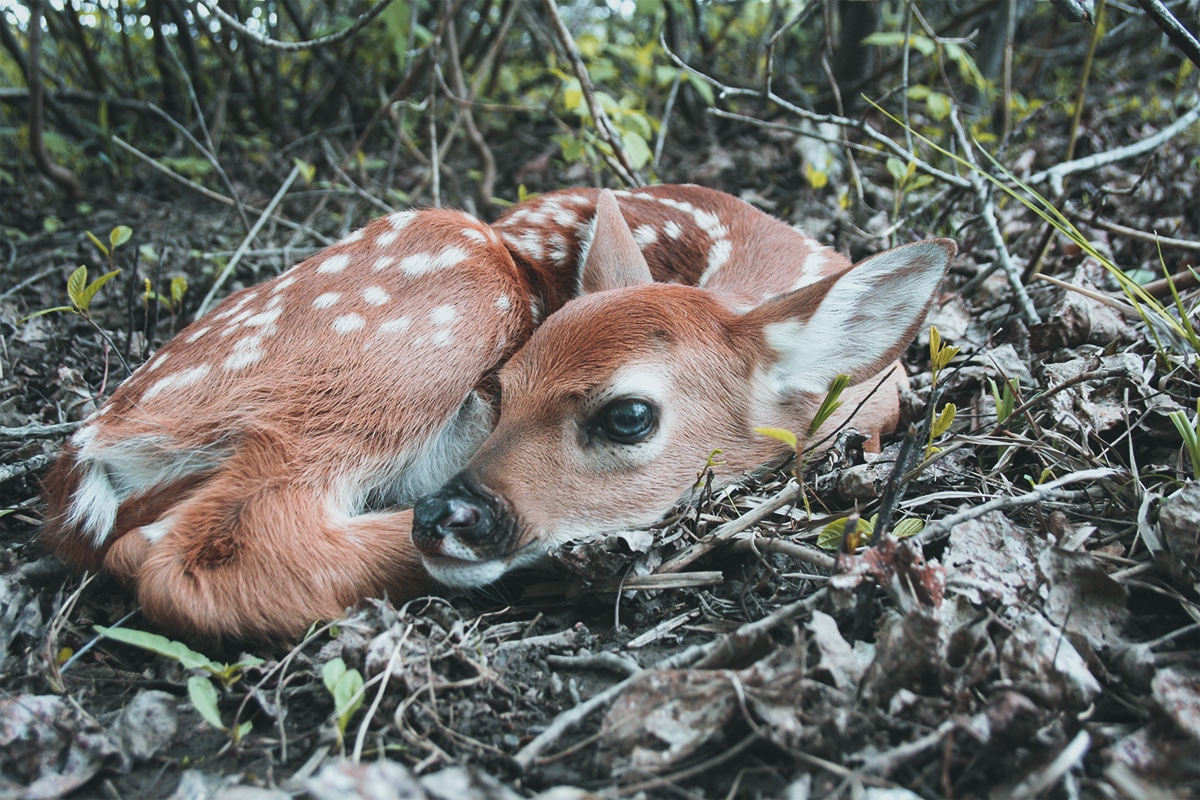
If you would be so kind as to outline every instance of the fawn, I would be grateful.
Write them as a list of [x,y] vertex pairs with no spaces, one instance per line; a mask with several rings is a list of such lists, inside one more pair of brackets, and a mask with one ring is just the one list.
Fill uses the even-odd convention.
[[[694,186],[659,186],[627,192],[564,189],[516,206],[491,226],[455,210],[408,211],[381,218],[270,281],[236,292],[165,344],[72,436],[44,483],[48,509],[41,540],[75,568],[104,569],[133,587],[147,617],[165,629],[203,638],[289,639],[369,595],[406,599],[433,589],[431,578],[461,587],[482,584],[568,538],[652,523],[688,490],[712,449],[724,450],[723,478],[734,478],[780,457],[780,444],[752,433],[754,424],[802,429],[837,372],[866,380],[890,365],[914,336],[956,246],[947,239],[905,245],[856,264],[730,195]],[[875,436],[895,425],[900,369],[867,404],[855,424]]]

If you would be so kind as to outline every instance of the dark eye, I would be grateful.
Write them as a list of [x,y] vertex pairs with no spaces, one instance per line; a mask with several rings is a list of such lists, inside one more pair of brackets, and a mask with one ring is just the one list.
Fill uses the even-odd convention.
[[655,407],[644,401],[636,399],[624,399],[612,402],[603,408],[594,418],[592,427],[599,434],[615,442],[626,444],[633,444],[643,441],[654,431],[657,420],[657,411]]

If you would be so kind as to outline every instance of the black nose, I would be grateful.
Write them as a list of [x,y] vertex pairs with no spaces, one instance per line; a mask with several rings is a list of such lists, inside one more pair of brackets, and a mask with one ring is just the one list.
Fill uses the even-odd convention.
[[499,513],[498,502],[490,493],[472,484],[461,476],[457,476],[438,491],[421,499],[414,508],[413,542],[421,552],[432,555],[440,554],[443,541],[451,537],[466,546],[473,547],[483,544],[492,537]]

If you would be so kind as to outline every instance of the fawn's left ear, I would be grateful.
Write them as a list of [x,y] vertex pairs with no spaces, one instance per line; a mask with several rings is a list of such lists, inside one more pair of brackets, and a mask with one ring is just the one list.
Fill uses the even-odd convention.
[[606,188],[601,193],[597,202],[592,236],[581,274],[581,287],[584,294],[654,282],[649,267],[629,227],[621,213],[614,193]]
[[779,392],[824,394],[837,373],[848,373],[855,382],[874,375],[898,357],[915,336],[933,299],[933,295],[957,249],[952,239],[933,239],[897,247],[863,260],[842,273],[769,300],[745,313],[744,323],[758,328],[773,358],[769,368],[773,384]]

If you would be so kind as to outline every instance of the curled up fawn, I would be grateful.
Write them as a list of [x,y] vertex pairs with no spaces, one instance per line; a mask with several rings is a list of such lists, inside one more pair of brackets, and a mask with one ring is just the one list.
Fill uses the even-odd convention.
[[[848,372],[854,380],[843,409],[852,409],[915,336],[956,246],[944,238],[904,245],[852,265],[839,254],[729,195],[695,186],[659,186],[625,192],[579,189],[550,193],[517,206],[490,226],[458,211],[403,211],[380,219],[270,281],[234,293],[163,346],[72,436],[46,480],[47,516],[41,540],[76,568],[105,569],[134,589],[147,617],[166,630],[202,637],[289,639],[368,595],[406,599],[436,589],[436,582],[465,587],[483,585],[569,539],[652,524],[689,490],[713,449],[724,451],[717,480],[733,480],[780,459],[782,444],[753,432],[755,425],[804,430],[835,375]],[[875,439],[896,425],[903,369],[896,369],[852,422]]]

